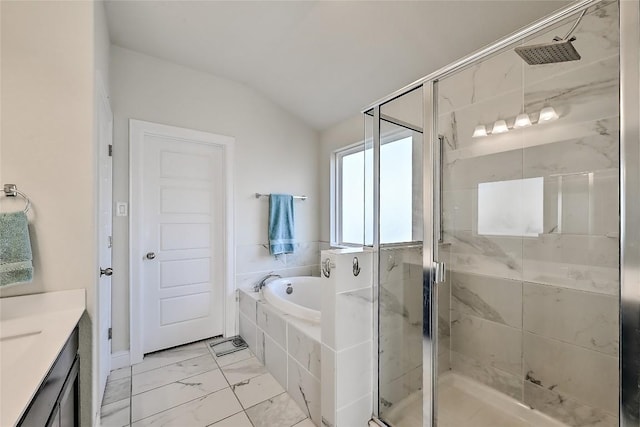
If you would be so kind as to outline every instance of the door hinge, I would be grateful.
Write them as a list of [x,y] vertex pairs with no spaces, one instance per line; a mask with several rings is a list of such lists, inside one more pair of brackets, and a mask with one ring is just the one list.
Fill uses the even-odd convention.
[[112,236],[108,236],[108,248],[112,248],[113,246],[113,238]]
[[112,327],[108,328],[108,339],[111,340],[112,338],[112,328],[110,328]]
[[113,146],[114,145],[110,144],[108,146],[108,156],[112,157],[113,155]]

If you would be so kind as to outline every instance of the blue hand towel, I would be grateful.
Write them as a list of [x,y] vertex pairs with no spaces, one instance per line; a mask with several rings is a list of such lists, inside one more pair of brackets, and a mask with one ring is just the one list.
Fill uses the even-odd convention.
[[269,201],[269,247],[271,255],[276,255],[290,253],[294,253],[294,219],[293,196],[282,194],[271,194]]
[[23,282],[28,282],[32,280],[33,275],[32,254],[28,228],[28,220],[25,212],[21,211],[19,212],[5,213],[0,213],[0,286]]

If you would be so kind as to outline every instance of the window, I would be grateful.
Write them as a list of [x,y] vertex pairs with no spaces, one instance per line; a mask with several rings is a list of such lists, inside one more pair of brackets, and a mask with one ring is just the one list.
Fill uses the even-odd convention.
[[335,197],[334,243],[340,245],[364,245],[365,219],[365,154],[364,147],[361,145],[335,152],[336,166],[336,173],[334,197]]
[[380,166],[380,243],[387,243],[408,242],[413,240],[413,216],[413,169],[412,164],[413,138],[410,136],[381,145]]
[[[416,179],[421,183],[421,176],[415,176],[419,169],[415,167],[415,161],[421,162],[421,156],[416,156],[416,139],[412,132],[403,132],[392,137],[384,137],[380,152],[380,243],[396,243],[416,240],[416,223],[421,223],[421,218],[415,219],[416,213],[420,214],[421,210],[413,209],[415,203],[421,201],[420,187],[416,185]],[[372,204],[369,199],[371,195],[365,196],[368,181],[372,183],[373,175],[370,167],[364,167],[370,152],[361,144],[335,152],[334,227],[334,245],[362,245],[371,241],[372,219]]]

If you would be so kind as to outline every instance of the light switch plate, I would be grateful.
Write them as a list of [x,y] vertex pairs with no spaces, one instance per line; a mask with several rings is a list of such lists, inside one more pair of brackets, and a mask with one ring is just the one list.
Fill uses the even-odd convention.
[[116,216],[125,217],[128,215],[128,204],[125,202],[117,202],[116,205]]

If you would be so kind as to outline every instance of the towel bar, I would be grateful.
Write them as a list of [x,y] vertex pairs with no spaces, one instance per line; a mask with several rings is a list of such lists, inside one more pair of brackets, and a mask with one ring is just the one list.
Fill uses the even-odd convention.
[[26,213],[29,211],[30,205],[30,201],[28,197],[23,193],[17,190],[17,186],[14,184],[4,184],[4,193],[6,197],[12,197],[21,196],[25,201],[25,207],[23,211]]
[[[269,197],[270,195],[271,194],[255,193],[255,197],[257,198],[264,197]],[[300,195],[302,196],[293,196],[294,199],[306,200],[308,196],[304,195]]]

